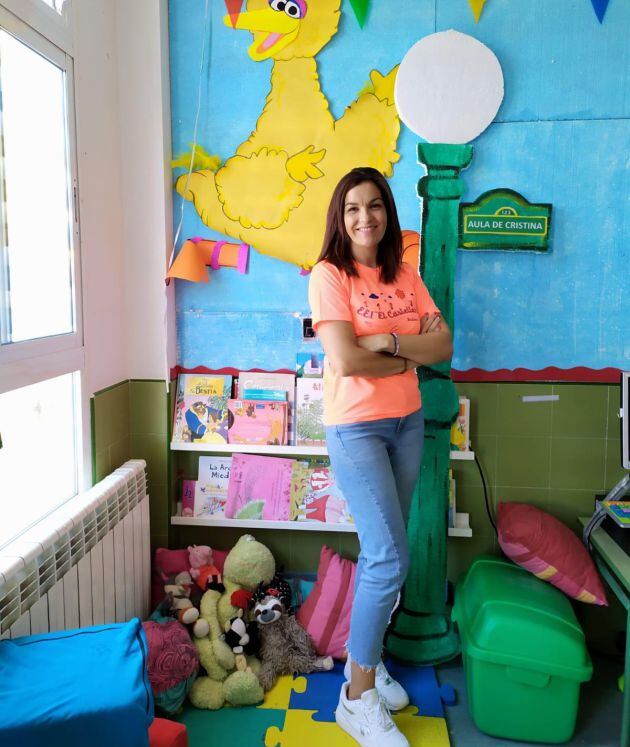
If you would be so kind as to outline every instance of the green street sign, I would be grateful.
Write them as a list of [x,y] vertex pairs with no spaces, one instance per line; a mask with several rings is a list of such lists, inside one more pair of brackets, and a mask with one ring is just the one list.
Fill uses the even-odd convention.
[[459,214],[459,246],[464,249],[477,250],[524,250],[544,252],[549,251],[549,234],[551,222],[552,205],[547,203],[541,204],[530,203],[521,195],[513,190],[503,188],[484,192],[474,203],[461,203]]

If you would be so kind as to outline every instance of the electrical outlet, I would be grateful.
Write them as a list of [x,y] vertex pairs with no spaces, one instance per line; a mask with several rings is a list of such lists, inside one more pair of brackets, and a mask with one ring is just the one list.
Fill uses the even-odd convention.
[[312,319],[309,317],[302,317],[302,336],[304,341],[314,340],[317,334],[312,325]]

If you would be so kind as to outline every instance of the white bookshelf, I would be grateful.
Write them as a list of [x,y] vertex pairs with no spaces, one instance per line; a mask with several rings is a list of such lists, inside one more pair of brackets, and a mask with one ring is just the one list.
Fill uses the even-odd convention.
[[[355,524],[328,524],[317,521],[278,521],[196,517],[185,517],[176,515],[171,517],[171,525],[184,526],[217,527],[248,529],[273,529],[305,531],[356,533]],[[326,446],[259,445],[171,442],[171,451],[190,451],[205,454],[232,454],[237,453],[284,456],[327,456],[328,452]],[[447,529],[450,537],[469,537],[473,535],[470,527],[461,525]],[[474,460],[474,451],[450,451],[450,458],[454,460]],[[464,516],[468,518],[468,514],[458,514],[457,517]]]
[[[328,524],[317,521],[279,521],[257,520],[247,520],[220,518],[191,517],[171,516],[171,525],[188,526],[236,528],[241,529],[270,529],[329,532],[356,533],[356,528],[354,524]],[[458,537],[472,537],[472,530],[468,527],[456,527],[447,529],[449,536]]]
[[[189,451],[207,454],[226,454],[239,453],[265,455],[288,456],[328,456],[327,447],[323,446],[262,445],[258,444],[247,445],[243,444],[222,444],[171,442],[170,448],[174,451]],[[475,456],[474,451],[450,451],[450,458],[454,460],[474,460]]]

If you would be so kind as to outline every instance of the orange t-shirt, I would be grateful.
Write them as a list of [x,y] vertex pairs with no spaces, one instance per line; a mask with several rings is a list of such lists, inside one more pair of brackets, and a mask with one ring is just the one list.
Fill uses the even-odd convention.
[[[350,321],[357,336],[395,332],[399,334],[419,334],[421,315],[438,311],[419,274],[404,263],[395,281],[388,285],[380,281],[380,269],[355,263],[359,277],[351,277],[328,262],[324,261],[315,265],[311,273],[309,288],[309,298],[314,329],[323,321]],[[324,424],[335,425],[405,416],[419,409],[421,405],[417,376],[413,368],[402,374],[375,378],[338,376],[327,357],[324,368]]]

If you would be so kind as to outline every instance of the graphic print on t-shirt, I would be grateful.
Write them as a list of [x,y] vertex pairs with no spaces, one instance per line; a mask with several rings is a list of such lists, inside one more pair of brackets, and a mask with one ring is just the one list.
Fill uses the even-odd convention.
[[[417,315],[416,300],[413,292],[398,288],[389,292],[361,292],[359,306],[354,310],[358,316],[368,320],[380,320],[393,319],[405,315]],[[407,319],[414,322],[417,316]]]

